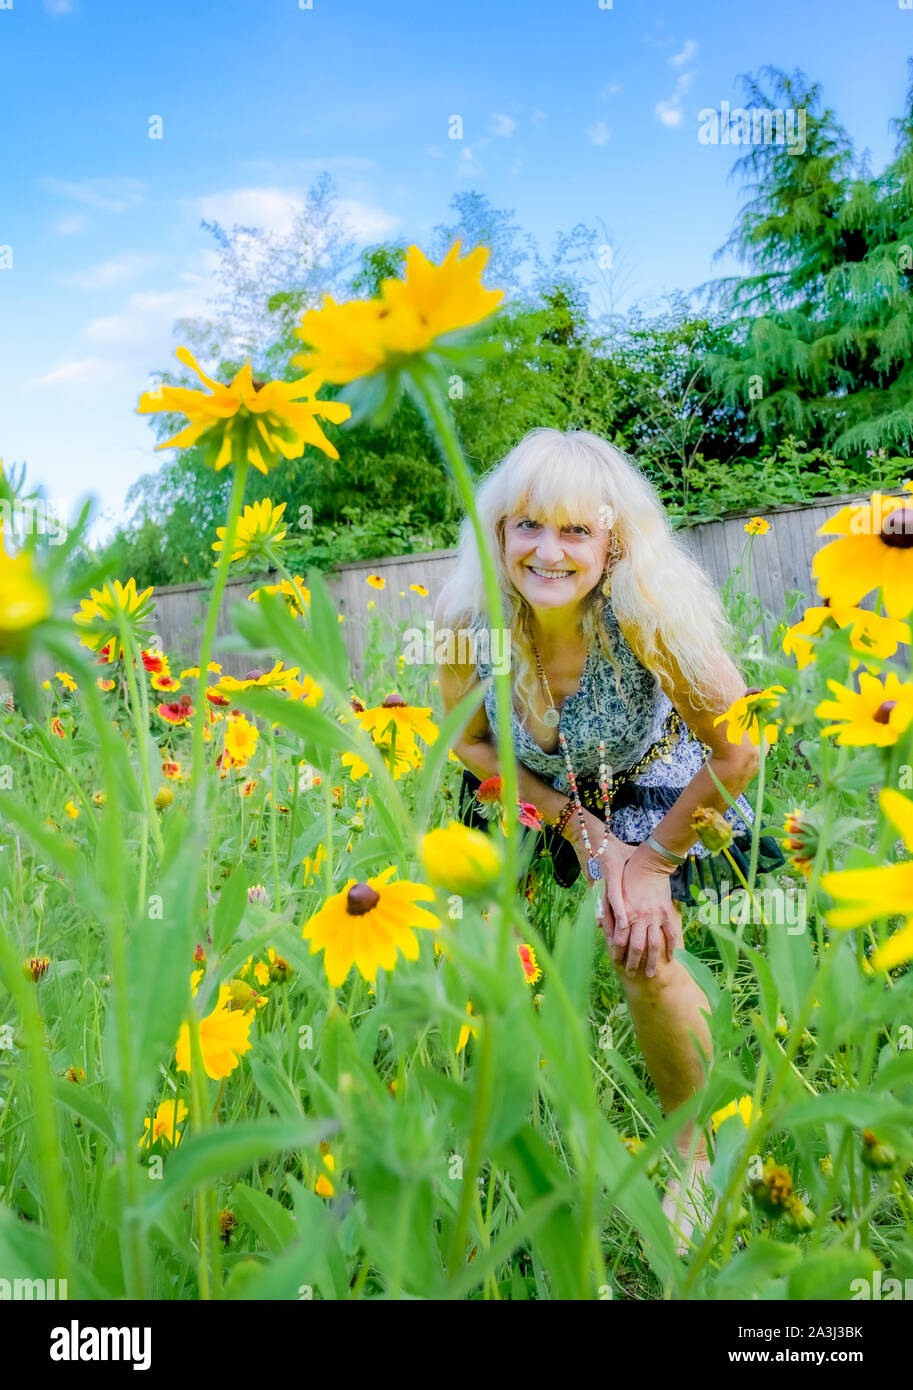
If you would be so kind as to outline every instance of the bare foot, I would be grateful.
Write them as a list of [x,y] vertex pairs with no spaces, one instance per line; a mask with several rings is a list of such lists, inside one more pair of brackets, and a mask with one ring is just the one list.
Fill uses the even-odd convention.
[[673,1177],[669,1180],[662,1203],[663,1209],[670,1222],[676,1241],[676,1253],[683,1257],[689,1252],[695,1227],[703,1229],[708,1225],[719,1202],[707,1183],[710,1167],[710,1161],[706,1154],[694,1157],[684,1173],[683,1181]]

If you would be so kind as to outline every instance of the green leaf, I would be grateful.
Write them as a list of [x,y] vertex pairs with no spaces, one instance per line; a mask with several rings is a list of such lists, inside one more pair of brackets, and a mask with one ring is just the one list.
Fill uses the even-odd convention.
[[243,864],[238,864],[223,886],[215,909],[213,925],[212,942],[214,950],[219,954],[224,953],[231,944],[243,916],[246,905],[249,882],[247,872]]
[[854,1284],[858,1279],[870,1288],[873,1274],[882,1267],[873,1254],[867,1249],[851,1250],[843,1248],[833,1248],[810,1255],[806,1254],[791,1272],[788,1285],[788,1297],[792,1300],[803,1301],[824,1299],[846,1301],[860,1291]]
[[278,1254],[294,1240],[296,1233],[296,1223],[291,1213],[272,1197],[245,1184],[236,1184],[232,1189],[228,1204],[233,1213],[253,1229],[267,1250]]
[[116,1145],[114,1125],[108,1108],[82,1084],[59,1079],[55,1077],[52,1081],[52,1086],[56,1099],[102,1134],[112,1148]]

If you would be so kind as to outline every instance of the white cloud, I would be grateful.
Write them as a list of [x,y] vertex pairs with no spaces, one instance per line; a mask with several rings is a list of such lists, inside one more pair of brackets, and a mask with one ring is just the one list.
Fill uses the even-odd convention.
[[156,264],[156,258],[132,253],[126,253],[121,256],[98,264],[80,271],[57,277],[61,283],[83,290],[94,291],[105,289],[141,274]]
[[659,120],[665,125],[672,128],[679,127],[683,121],[683,114],[680,104],[680,99],[677,94],[668,101],[660,101],[656,104],[655,113]]
[[545,112],[538,108],[534,108],[531,114],[530,118],[533,123],[538,124],[545,120],[547,117]]
[[[303,207],[303,196],[291,189],[247,187],[208,195],[198,199],[197,205],[202,216],[207,220],[214,220],[228,228],[237,225],[255,226],[278,235],[286,235],[292,230],[296,213]],[[351,237],[367,242],[379,240],[389,235],[399,224],[398,219],[384,209],[352,197],[339,197],[337,204],[340,219]]]
[[686,93],[690,90],[694,77],[694,72],[685,72],[680,75],[677,84],[677,91],[681,93]]
[[84,214],[71,214],[59,218],[55,224],[54,229],[55,233],[60,236],[69,236],[77,234],[85,230],[89,224],[89,220]]
[[516,121],[509,116],[503,113],[492,113],[490,130],[496,135],[503,137],[510,137],[516,129]]
[[680,52],[670,57],[668,61],[672,66],[681,67],[691,61],[696,55],[698,51],[698,45],[696,41],[689,39],[685,43]]
[[76,182],[47,177],[40,180],[42,186],[52,193],[84,204],[101,211],[114,212],[124,212],[138,205],[143,199],[144,184],[139,180],[127,177],[97,178]]
[[123,373],[122,364],[94,356],[64,364],[43,376],[25,384],[25,388],[53,385],[57,386],[77,383],[81,385],[98,384],[108,382]]
[[591,127],[588,132],[588,137],[591,143],[596,146],[601,146],[606,144],[610,140],[611,133],[607,124],[603,121],[599,121]]
[[92,343],[134,344],[141,353],[150,340],[170,330],[174,319],[205,313],[206,301],[200,285],[179,290],[139,292],[130,295],[122,312],[93,319],[85,328],[82,336]]

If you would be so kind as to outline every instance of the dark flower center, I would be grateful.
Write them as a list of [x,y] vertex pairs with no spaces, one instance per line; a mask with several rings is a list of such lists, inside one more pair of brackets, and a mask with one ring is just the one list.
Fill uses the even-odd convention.
[[394,693],[386,697],[382,704],[382,708],[406,707],[406,702],[399,694]]
[[250,671],[246,674],[245,679],[250,680],[257,680],[264,674],[262,670],[255,669]]
[[883,520],[879,533],[879,539],[888,546],[898,548],[908,548],[913,547],[913,508],[906,506],[902,506],[892,510]]
[[873,715],[874,721],[887,725],[889,721],[890,712],[896,707],[897,701],[891,700],[885,700],[878,708]]
[[379,903],[380,895],[366,883],[356,883],[348,892],[346,902],[346,910],[349,915],[364,915]]

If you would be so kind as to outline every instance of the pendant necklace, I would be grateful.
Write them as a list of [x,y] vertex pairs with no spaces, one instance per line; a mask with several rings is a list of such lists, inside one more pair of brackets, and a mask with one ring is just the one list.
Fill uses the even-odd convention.
[[[578,816],[587,857],[587,868],[591,878],[601,880],[603,876],[599,859],[608,845],[609,833],[607,828],[598,850],[594,854],[587,830],[575,774],[570,757],[567,741],[563,732],[559,730],[558,739],[565,760],[572,797]],[[535,644],[530,638],[540,683],[550,705],[543,717],[543,722],[550,727],[558,726],[560,718]],[[611,795],[611,769],[605,761],[605,739],[599,739],[599,784],[602,795],[605,814],[608,818]],[[594,690],[594,704],[598,716],[599,712]]]

